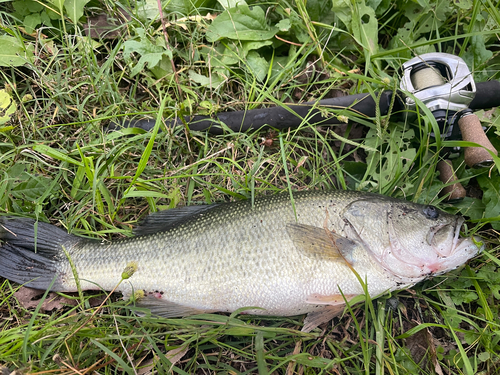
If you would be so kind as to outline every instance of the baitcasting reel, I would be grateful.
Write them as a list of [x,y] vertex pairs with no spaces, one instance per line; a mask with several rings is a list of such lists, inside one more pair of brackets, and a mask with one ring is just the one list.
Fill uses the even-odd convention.
[[[435,117],[442,130],[442,136],[451,137],[453,125],[453,119],[457,112],[467,110],[476,93],[475,83],[468,67],[462,59],[453,55],[441,53],[429,53],[414,58],[403,64],[403,76],[400,84],[402,89],[411,93],[428,107]],[[413,110],[417,107],[413,97],[405,97],[405,103],[408,108]]]
[[[468,147],[464,152],[465,161],[468,166],[476,168],[489,166],[494,162],[489,150],[497,156],[497,152],[487,137],[477,116],[469,109],[469,105],[474,98],[476,91],[476,87],[471,73],[465,62],[460,58],[451,54],[439,53],[428,53],[416,57],[403,64],[400,88],[413,95],[405,97],[405,103],[408,108],[414,110],[416,106],[415,98],[419,100],[430,109],[439,125],[442,137],[450,139],[459,139],[460,133],[463,140],[476,143],[484,147]],[[449,160],[442,160],[438,165],[441,179],[445,185],[457,180]],[[457,182],[444,188],[444,192],[450,194],[448,199],[459,199],[465,197],[465,189]],[[453,125],[458,124],[458,129]]]

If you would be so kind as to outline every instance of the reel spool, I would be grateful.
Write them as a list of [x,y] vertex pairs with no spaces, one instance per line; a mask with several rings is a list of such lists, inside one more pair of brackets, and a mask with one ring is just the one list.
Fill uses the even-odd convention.
[[428,64],[420,64],[420,66],[416,66],[410,76],[411,81],[413,85],[416,90],[422,90],[431,87],[445,85],[446,81],[441,72],[438,69],[440,68],[434,63],[432,62]]

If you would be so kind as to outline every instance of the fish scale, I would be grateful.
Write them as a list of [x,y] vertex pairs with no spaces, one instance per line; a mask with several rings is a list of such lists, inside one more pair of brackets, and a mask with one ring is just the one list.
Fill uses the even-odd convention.
[[[48,224],[38,223],[39,232],[37,237],[43,246],[47,262],[43,271],[35,271],[44,260],[33,254],[33,221],[8,218],[1,219],[0,237],[6,244],[0,248],[0,275],[22,283],[32,282],[36,288],[49,288],[48,280],[58,275],[52,290],[73,291],[77,290],[70,264],[61,248],[66,249],[77,271],[82,289],[100,289],[120,291],[127,298],[139,290],[137,305],[150,308],[153,313],[164,316],[181,316],[208,311],[230,312],[245,307],[255,307],[246,313],[274,315],[293,315],[309,313],[316,325],[319,321],[314,314],[320,313],[329,317],[345,304],[344,297],[351,298],[364,292],[360,279],[365,282],[372,297],[391,290],[404,288],[428,277],[458,267],[479,251],[471,239],[456,240],[462,219],[439,210],[437,217],[431,217],[427,206],[369,193],[346,191],[320,192],[293,192],[293,204],[288,193],[256,199],[254,205],[249,201],[175,209],[153,214],[136,230],[137,236],[109,242],[78,238]],[[132,263],[137,266],[135,273],[120,284],[123,270]],[[443,249],[450,249],[451,253],[442,255]],[[47,233],[56,233],[53,240]]]

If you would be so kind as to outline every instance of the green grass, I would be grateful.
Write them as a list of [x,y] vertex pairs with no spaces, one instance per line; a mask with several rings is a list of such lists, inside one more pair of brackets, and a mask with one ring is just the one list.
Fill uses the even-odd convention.
[[[155,118],[245,109],[319,99],[339,90],[346,94],[392,90],[398,80],[397,68],[415,53],[438,51],[459,54],[469,64],[477,81],[500,78],[498,2],[444,1],[336,2],[335,15],[325,1],[260,3],[269,28],[288,19],[270,43],[257,44],[243,57],[248,41],[231,38],[207,40],[208,17],[175,22],[186,14],[167,12],[168,50],[160,22],[144,16],[155,10],[156,1],[121,3],[100,1],[74,2],[89,17],[103,12],[116,18],[117,38],[87,40],[81,23],[74,25],[70,10],[51,3],[17,0],[0,4],[1,31],[33,54],[25,65],[0,67],[0,80],[17,108],[10,121],[0,126],[0,213],[35,218],[60,225],[75,234],[110,239],[131,235],[132,227],[149,212],[185,205],[247,199],[288,190],[319,189],[347,189],[371,191],[422,203],[433,203],[450,212],[467,215],[467,233],[482,236],[488,249],[467,267],[403,291],[352,307],[341,317],[310,333],[300,333],[303,317],[257,319],[238,315],[209,314],[183,319],[158,319],[137,316],[114,294],[99,309],[94,294],[71,295],[78,305],[45,313],[40,307],[24,309],[13,295],[19,286],[2,279],[0,287],[0,364],[25,373],[144,373],[147,369],[157,373],[379,374],[498,374],[500,350],[499,169],[471,170],[463,166],[463,155],[453,161],[459,177],[470,193],[460,204],[446,204],[438,194],[442,186],[435,171],[438,158],[431,136],[432,120],[422,115],[411,121],[395,114],[371,119],[354,117],[344,126],[319,126],[304,120],[300,128],[277,132],[262,130],[216,136],[186,128],[164,129],[162,123],[151,133],[131,129],[120,132],[106,132],[105,126],[130,114]],[[500,149],[499,109],[483,122],[493,128],[489,133],[490,141]],[[220,4],[207,2],[211,15],[223,12]],[[261,145],[265,137],[273,139],[272,146]],[[207,15],[200,7],[191,14]],[[126,9],[132,14],[127,22],[123,16]],[[149,65],[137,66],[143,56]],[[174,73],[168,54],[173,53]],[[42,21],[31,29],[38,16]]]

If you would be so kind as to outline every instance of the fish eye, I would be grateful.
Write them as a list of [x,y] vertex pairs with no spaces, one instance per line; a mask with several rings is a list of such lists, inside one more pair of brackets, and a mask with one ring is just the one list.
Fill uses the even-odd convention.
[[423,212],[425,216],[429,219],[435,220],[436,219],[439,217],[439,212],[437,208],[429,205],[429,206],[424,207]]

